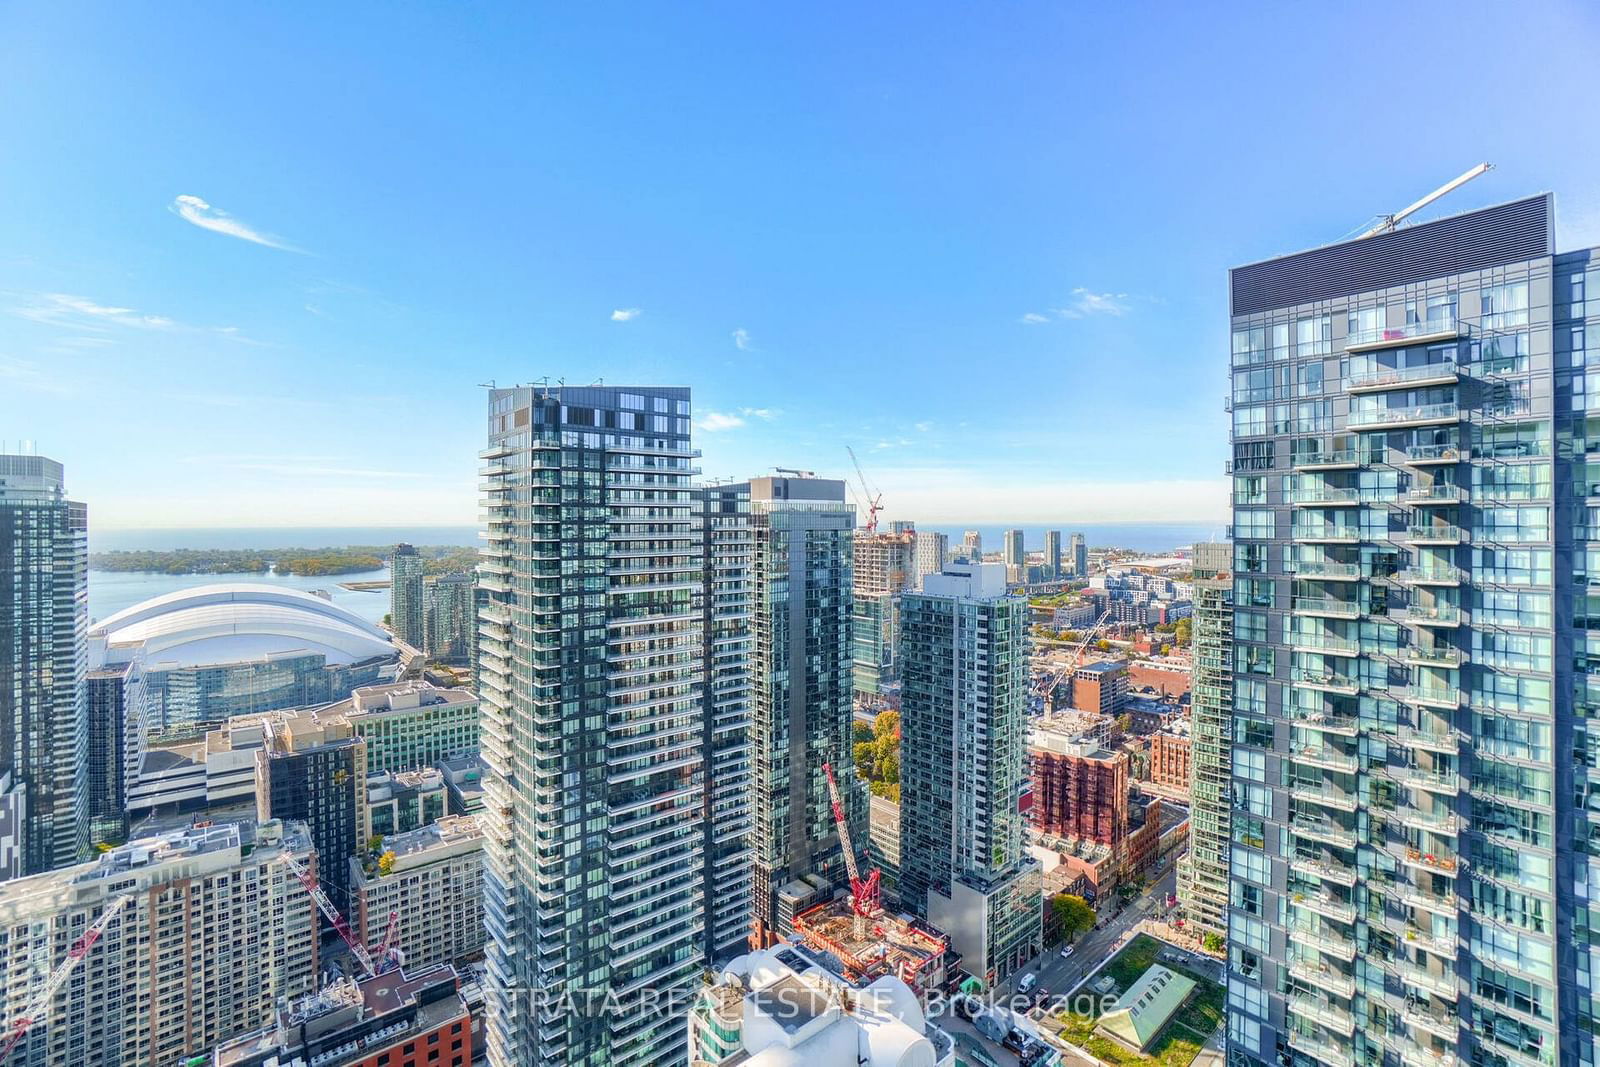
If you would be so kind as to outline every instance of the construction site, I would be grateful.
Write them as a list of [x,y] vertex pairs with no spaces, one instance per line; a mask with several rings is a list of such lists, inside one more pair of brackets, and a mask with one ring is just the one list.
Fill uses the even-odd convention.
[[844,897],[810,908],[794,919],[794,936],[812,950],[837,960],[839,974],[862,986],[886,975],[902,979],[922,999],[945,982],[949,965],[947,938],[903,916],[880,912],[862,926],[850,899]]

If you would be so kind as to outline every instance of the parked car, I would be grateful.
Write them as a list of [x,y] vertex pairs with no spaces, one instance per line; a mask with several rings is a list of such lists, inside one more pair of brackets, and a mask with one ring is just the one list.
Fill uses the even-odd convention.
[[1039,977],[1037,973],[1027,973],[1019,981],[1017,987],[1017,992],[1025,994],[1031,992],[1038,983]]
[[1074,946],[1070,945],[1066,945],[1060,952],[1060,957],[1063,959],[1069,958],[1074,952]]

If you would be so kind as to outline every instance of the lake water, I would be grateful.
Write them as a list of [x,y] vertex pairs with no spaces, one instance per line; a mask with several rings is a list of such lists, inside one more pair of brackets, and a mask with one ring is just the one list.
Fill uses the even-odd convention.
[[[328,591],[334,603],[371,622],[379,622],[389,610],[388,590],[357,592],[342,589],[338,583],[344,581],[388,581],[387,569],[333,576],[281,576],[273,574],[209,574],[171,575],[156,573],[90,571],[88,577],[89,610],[91,619],[102,619],[155,596],[210,584],[246,582],[263,584],[309,592]],[[292,547],[275,543],[268,547]]]

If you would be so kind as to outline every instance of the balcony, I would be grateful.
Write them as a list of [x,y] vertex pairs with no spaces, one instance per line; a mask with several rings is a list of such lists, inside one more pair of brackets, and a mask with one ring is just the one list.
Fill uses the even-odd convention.
[[[1433,811],[1410,807],[1398,809],[1396,813],[1397,821],[1410,828],[1447,836],[1453,836],[1459,832],[1460,820],[1454,813]],[[1431,869],[1444,870],[1430,864],[1423,864]]]
[[[1295,818],[1290,821],[1289,826],[1292,832],[1307,839],[1324,842],[1340,848],[1353,849],[1358,841],[1354,832],[1346,830],[1329,820],[1315,820],[1307,818]],[[1295,799],[1317,799],[1303,794],[1297,794]]]
[[1352,431],[1401,428],[1415,426],[1456,423],[1460,421],[1461,413],[1458,403],[1454,401],[1445,401],[1440,403],[1392,408],[1378,408],[1349,412],[1347,428]]
[[1294,541],[1302,543],[1359,543],[1362,539],[1360,528],[1352,525],[1329,524],[1312,525],[1294,525],[1291,530],[1291,536]]
[[1419,947],[1453,963],[1459,954],[1459,945],[1457,936],[1453,933],[1444,937],[1439,937],[1429,933],[1424,933],[1420,928],[1408,924],[1404,931],[1405,942],[1408,946]]
[[1360,564],[1329,561],[1290,560],[1285,563],[1285,570],[1301,578],[1323,580],[1360,580],[1364,577]]
[[1407,866],[1424,869],[1428,871],[1453,877],[1457,874],[1459,867],[1457,859],[1453,856],[1446,856],[1414,849],[1407,849],[1402,862]]
[[1458,567],[1446,565],[1405,568],[1396,573],[1396,577],[1402,584],[1413,586],[1426,585],[1449,586],[1457,586],[1467,579],[1467,572]]
[[1451,524],[1437,523],[1424,525],[1412,525],[1407,528],[1404,538],[1406,542],[1414,544],[1436,544],[1459,545],[1465,541],[1465,530]]
[[1392,688],[1391,694],[1395,699],[1408,704],[1452,710],[1460,706],[1463,700],[1462,691],[1457,687],[1431,685],[1427,686],[1413,685]]
[[1454,772],[1437,772],[1414,767],[1408,767],[1399,769],[1395,776],[1400,783],[1411,788],[1424,790],[1438,795],[1453,796],[1459,794],[1461,787],[1461,776]]
[[1404,983],[1449,1000],[1455,1000],[1459,992],[1458,980],[1455,974],[1432,971],[1424,966],[1408,962],[1400,962],[1391,966]]
[[1452,464],[1457,463],[1464,457],[1461,448],[1454,444],[1428,444],[1413,446],[1402,451],[1402,462],[1414,466]]
[[1345,380],[1345,389],[1351,393],[1366,393],[1388,389],[1457,384],[1460,376],[1458,366],[1453,362],[1441,362],[1405,367],[1381,367],[1349,375]]
[[[1353,888],[1357,877],[1357,871],[1353,866],[1314,857],[1290,856],[1289,865],[1291,870],[1303,876],[1321,879],[1335,884]],[[1349,911],[1350,918],[1336,917],[1345,922],[1353,921],[1354,911],[1352,907]]]
[[1402,904],[1443,916],[1456,917],[1460,909],[1460,900],[1454,895],[1447,896],[1429,892],[1413,887],[1405,887],[1398,896]]
[[1351,1067],[1354,1063],[1348,1046],[1339,1044],[1320,1038],[1292,1031],[1287,1038],[1292,1049],[1331,1067]]
[[1443,1050],[1438,1050],[1421,1043],[1410,1041],[1392,1042],[1404,1067],[1456,1067],[1457,1059],[1454,1054]]
[[1296,597],[1293,601],[1291,610],[1295,615],[1346,618],[1354,618],[1363,614],[1359,601],[1348,600],[1326,597]]
[[1293,633],[1289,635],[1288,640],[1292,648],[1297,651],[1346,656],[1359,656],[1359,645],[1354,640],[1314,634]]
[[1299,1017],[1314,1022],[1346,1036],[1351,1036],[1354,1031],[1354,1019],[1349,1011],[1324,998],[1308,993],[1292,994],[1288,1001],[1289,1008]]
[[1291,684],[1298,689],[1348,696],[1356,696],[1359,691],[1359,685],[1355,678],[1329,671],[1316,671],[1300,668],[1292,668],[1290,678]]
[[1296,907],[1308,910],[1322,916],[1348,925],[1354,922],[1357,914],[1354,906],[1329,893],[1297,894],[1293,896],[1292,901]]
[[1454,604],[1442,602],[1436,602],[1430,605],[1411,604],[1393,614],[1396,621],[1413,626],[1454,627],[1460,624],[1460,607]]
[[1354,755],[1347,756],[1327,747],[1318,748],[1303,746],[1291,749],[1290,758],[1297,763],[1345,773],[1355,773],[1358,768],[1358,760]]
[[1463,649],[1448,645],[1440,645],[1424,646],[1415,645],[1406,647],[1401,656],[1408,664],[1449,669],[1459,668],[1464,659]]
[[1292,796],[1298,801],[1305,801],[1335,810],[1354,813],[1357,806],[1357,799],[1354,793],[1326,787],[1314,790],[1304,787],[1298,787]]
[[1288,969],[1292,976],[1316,988],[1325,990],[1348,999],[1354,995],[1355,985],[1354,978],[1326,964],[1317,964],[1304,961],[1292,961]]
[[1450,755],[1459,753],[1463,735],[1453,730],[1420,730],[1410,727],[1402,727],[1397,730],[1395,735],[1399,743],[1409,748]]
[[1356,954],[1356,945],[1354,941],[1346,938],[1335,936],[1324,930],[1317,930],[1299,925],[1291,925],[1287,933],[1291,941],[1314,949],[1327,955],[1345,962],[1353,962]]
[[1362,462],[1358,450],[1354,448],[1332,449],[1315,452],[1302,452],[1291,456],[1293,469],[1306,471],[1321,470],[1353,469],[1361,466]]
[[1323,732],[1352,737],[1356,735],[1361,727],[1358,716],[1339,711],[1292,708],[1289,712],[1289,717],[1297,726],[1319,730]]
[[1360,503],[1358,492],[1355,488],[1322,485],[1299,489],[1289,493],[1287,502],[1297,506],[1354,506]]
[[1458,485],[1437,483],[1425,486],[1415,486],[1407,490],[1403,497],[1405,502],[1418,506],[1450,504],[1463,502],[1467,496],[1466,488]]
[[1463,335],[1465,328],[1453,315],[1447,318],[1436,318],[1425,322],[1409,323],[1402,326],[1387,326],[1352,332],[1346,338],[1345,351],[1367,351],[1391,347],[1428,344],[1455,339]]

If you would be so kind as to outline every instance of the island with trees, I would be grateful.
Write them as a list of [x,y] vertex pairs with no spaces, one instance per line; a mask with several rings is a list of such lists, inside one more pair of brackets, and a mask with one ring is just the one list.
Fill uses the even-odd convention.
[[[392,544],[312,548],[123,550],[91,553],[90,569],[108,572],[145,572],[175,575],[202,574],[267,574],[320,576],[370,572],[385,568],[393,551]],[[474,548],[463,546],[419,546],[417,550],[424,562],[424,574],[435,575],[472,571],[479,556]]]

